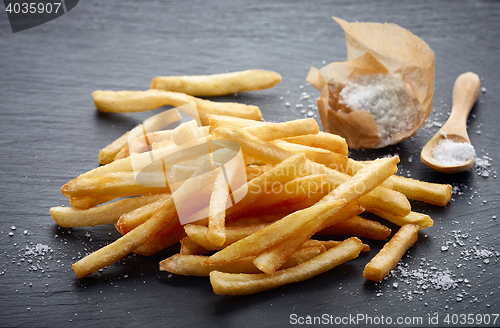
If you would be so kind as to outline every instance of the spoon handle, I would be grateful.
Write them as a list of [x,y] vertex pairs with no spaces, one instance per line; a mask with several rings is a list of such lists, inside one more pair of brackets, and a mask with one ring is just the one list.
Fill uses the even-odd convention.
[[452,110],[449,118],[440,131],[450,134],[456,134],[464,137],[469,140],[466,128],[467,119],[472,108],[479,94],[480,80],[477,74],[470,72],[462,74],[457,78],[453,89]]

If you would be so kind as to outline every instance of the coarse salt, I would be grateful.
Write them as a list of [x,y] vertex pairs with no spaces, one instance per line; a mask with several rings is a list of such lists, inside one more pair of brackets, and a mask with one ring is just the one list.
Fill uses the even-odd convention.
[[347,105],[352,110],[362,110],[370,112],[377,126],[377,131],[378,135],[381,140],[378,146],[382,147],[390,144],[392,137],[396,134],[409,130],[417,116],[421,115],[420,106],[410,93],[405,83],[399,74],[389,75],[379,74],[363,76],[355,80],[347,82],[340,93],[340,98],[339,103]]
[[443,139],[433,148],[432,153],[434,163],[444,166],[453,166],[460,165],[464,163],[468,160],[475,158],[475,152],[474,148],[471,144],[467,143],[455,142],[449,139]]

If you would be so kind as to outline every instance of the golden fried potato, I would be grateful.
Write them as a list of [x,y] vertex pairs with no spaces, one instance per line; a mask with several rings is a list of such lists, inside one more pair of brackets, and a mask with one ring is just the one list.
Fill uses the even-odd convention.
[[272,87],[281,81],[281,76],[276,72],[261,70],[246,70],[242,71],[219,74],[195,76],[159,76],[154,78],[151,82],[150,88],[184,93],[193,96],[218,96],[243,92],[267,89]]

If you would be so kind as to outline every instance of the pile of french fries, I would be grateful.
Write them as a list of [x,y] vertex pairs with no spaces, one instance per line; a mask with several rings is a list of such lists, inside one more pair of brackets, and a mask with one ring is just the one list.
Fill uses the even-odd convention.
[[[79,176],[62,187],[63,194],[68,197],[71,207],[54,207],[49,210],[56,223],[63,227],[82,227],[114,223],[122,237],[73,264],[73,269],[79,279],[87,276],[133,252],[142,255],[151,255],[180,242],[180,252],[160,262],[160,270],[182,275],[209,276],[215,294],[236,295],[255,293],[310,278],[357,257],[360,252],[371,249],[358,238],[385,240],[391,235],[391,229],[379,222],[360,217],[363,212],[370,212],[401,227],[365,267],[363,275],[368,280],[380,281],[393,269],[406,251],[417,239],[419,230],[433,225],[433,220],[427,215],[412,211],[408,198],[443,206],[451,199],[451,186],[424,182],[395,175],[399,160],[397,156],[360,163],[348,157],[346,140],[338,136],[321,132],[314,118],[278,123],[260,122],[261,117],[229,116],[209,109],[200,111],[202,127],[192,122],[183,123],[172,130],[161,130],[165,125],[180,120],[180,114],[173,109],[163,115],[132,130],[100,152],[99,159],[103,165]],[[159,174],[180,176],[182,182],[174,188],[166,179],[150,184],[138,181],[132,163],[153,157],[162,159],[155,169]],[[99,93],[98,107],[112,108],[130,104],[130,94],[111,93],[112,102]],[[189,151],[174,157],[168,150],[195,142],[210,144],[210,155]],[[243,167],[228,165],[227,159],[236,153],[222,146],[227,140],[236,143],[243,157]],[[156,91],[151,89],[145,100],[137,100],[134,108],[147,108]],[[325,240],[325,235],[352,235],[343,241]],[[189,211],[191,220],[186,223],[180,209]],[[192,202],[192,195],[206,198],[208,202]],[[245,181],[237,185],[231,183],[242,173]],[[197,89],[193,95],[214,95]],[[158,175],[149,177],[144,175],[145,180],[157,180]],[[155,85],[168,80],[156,78]]]

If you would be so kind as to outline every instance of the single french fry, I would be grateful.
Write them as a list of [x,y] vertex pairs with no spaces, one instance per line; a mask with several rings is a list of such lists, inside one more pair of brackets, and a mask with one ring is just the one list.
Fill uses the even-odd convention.
[[[217,271],[231,273],[260,273],[261,271],[254,266],[252,257],[248,257],[237,260],[233,262],[222,265],[204,265],[203,263],[207,257],[205,256],[185,254],[176,254],[160,262],[160,270],[182,275],[193,276],[209,276],[210,272]],[[283,265],[281,269],[292,267],[304,263],[327,250],[324,245],[316,245],[300,249],[291,256]]]
[[215,162],[220,161],[218,169],[219,171],[215,180],[211,194],[208,212],[208,224],[207,239],[213,244],[219,246],[223,245],[226,239],[225,230],[226,207],[229,201],[232,202],[235,200],[230,198],[231,187],[235,179],[241,163],[236,161],[230,161],[228,157],[220,158],[217,156],[212,156]]
[[360,202],[367,212],[373,213],[378,215],[383,212],[394,217],[403,217],[411,213],[411,206],[405,195],[397,191],[380,186],[374,189],[374,190],[360,198]]
[[206,256],[198,255],[188,255],[176,254],[160,262],[160,270],[181,275],[192,276],[209,276],[210,272],[217,270],[222,272],[237,273],[245,272],[246,273],[257,273],[261,272],[253,265],[251,258],[245,258],[229,263],[221,265],[205,265],[203,264],[206,259]]
[[146,256],[150,256],[155,254],[177,243],[186,236],[185,232],[182,226],[176,223],[176,225],[161,232],[160,232],[132,251],[139,255]]
[[115,157],[128,143],[129,136],[129,132],[126,132],[126,133],[101,150],[100,149],[99,156],[99,163],[103,165],[110,163],[115,159]]
[[277,271],[271,275],[265,274],[238,274],[224,273],[213,270],[210,274],[210,279],[214,292],[219,295],[242,295],[255,293],[288,284],[306,280],[331,269],[349,260],[356,258],[359,254],[363,246],[361,241],[355,237],[346,240],[336,247],[324,252],[310,260],[294,267]]
[[406,224],[400,228],[398,232],[392,237],[390,241],[385,244],[378,254],[374,256],[370,262],[365,267],[363,273],[364,279],[375,281],[381,281],[397,264],[401,259],[405,252],[414,244],[418,237],[419,226],[410,224]]
[[100,112],[118,112],[122,113],[133,112],[138,112],[152,110],[160,107],[166,105],[163,92],[157,90],[137,91],[121,91],[97,90],[92,93],[93,100],[96,107]]
[[204,226],[194,224],[190,224],[183,226],[189,238],[195,243],[209,250],[217,250],[222,249],[233,243],[246,237],[257,231],[258,231],[269,225],[265,223],[258,224],[254,224],[246,226],[230,227],[225,227],[225,232],[226,238],[223,245],[216,245],[209,241],[207,237],[208,228]]
[[[228,183],[225,176],[224,172],[221,167],[218,167],[219,172],[215,180],[210,200],[208,222],[208,229],[206,237],[207,237],[208,241],[217,246],[220,246],[224,244],[226,238],[225,229],[225,223],[226,207],[229,195]],[[228,177],[229,181],[235,177],[233,173],[232,177]],[[237,170],[233,170],[234,173]]]
[[92,95],[97,109],[102,112],[116,112],[125,113],[147,111],[155,109],[166,105],[177,107],[191,103],[195,103],[202,125],[210,124],[205,114],[212,114],[227,115],[250,119],[261,120],[262,116],[260,109],[256,106],[248,105],[237,103],[220,103],[198,98],[182,93],[151,89],[146,91],[94,91]]
[[315,162],[323,165],[327,167],[338,171],[343,172],[347,163],[347,156],[332,152],[321,148],[317,148],[288,142],[283,140],[276,140],[271,143],[287,151],[294,153],[304,153],[308,159]]
[[240,128],[252,126],[265,125],[270,123],[255,120],[247,119],[231,116],[224,115],[206,114],[207,118],[209,121],[209,133],[212,133],[212,131],[219,127],[233,127]]
[[270,123],[262,125],[257,125],[245,127],[243,129],[251,134],[256,136],[265,141],[271,141],[273,140],[311,134],[317,134],[319,131],[319,127],[315,119],[310,118],[308,119],[301,119],[279,123]]
[[336,153],[346,156],[348,155],[348,147],[345,139],[337,135],[320,131],[318,134],[304,135],[286,138],[283,140],[290,143],[319,148],[325,149],[330,151]]
[[448,184],[444,184],[430,183],[408,178],[401,177],[396,175],[391,178],[394,184],[393,189],[399,191],[406,195],[408,198],[421,201],[435,205],[444,206],[448,203],[452,195],[452,186]]
[[387,238],[391,233],[391,229],[380,223],[379,222],[366,219],[359,216],[355,216],[348,219],[329,226],[316,233],[322,235],[326,234],[331,235],[350,235],[358,237],[374,239],[375,240],[383,240]]
[[196,76],[159,76],[154,78],[151,82],[150,88],[184,93],[194,96],[218,96],[243,92],[267,89],[272,87],[281,81],[281,76],[275,72],[263,70],[247,70],[228,73]]
[[120,217],[121,215],[162,198],[167,198],[170,194],[158,194],[152,195],[124,199],[120,200],[100,206],[87,209],[77,209],[66,207],[54,207],[50,208],[50,213],[55,222],[62,227],[80,227],[93,226],[107,224],[116,222]]
[[69,203],[71,207],[78,209],[89,209],[95,207],[99,205],[113,200],[118,197],[110,196],[86,196],[82,197],[70,197],[69,199]]
[[[132,210],[120,216],[118,220],[116,221],[115,226],[120,233],[124,235],[131,231],[136,227],[145,222],[166,202],[168,198],[160,197],[158,200]],[[164,195],[163,193],[158,195]]]
[[201,246],[193,241],[187,236],[180,240],[180,249],[179,254],[184,255],[202,255],[206,254],[210,252],[211,251]]
[[113,263],[122,258],[144,243],[149,239],[164,229],[170,222],[176,218],[176,212],[172,195],[167,202],[148,220],[127,234],[123,236],[114,242],[90,254],[73,264],[72,267],[78,278],[82,278],[104,267]]
[[[337,241],[331,240],[325,241],[321,240],[309,239],[303,245],[301,249],[304,249],[308,247],[323,246],[327,250],[337,246],[341,243],[341,241]],[[366,252],[370,251],[370,246],[366,244],[363,244],[362,252]]]
[[433,226],[433,221],[429,216],[425,214],[412,211],[406,216],[395,216],[386,212],[374,210],[373,213],[397,225],[402,226],[407,224],[411,224],[419,226],[421,230],[422,229]]
[[[448,184],[431,183],[395,175],[389,178],[384,185],[404,194],[410,199],[421,201],[435,205],[444,206],[448,203],[451,198],[452,194],[451,190],[452,186]],[[350,159],[348,159],[347,169],[347,173],[351,175],[355,174],[359,170],[370,162],[361,162]]]
[[118,172],[105,174],[89,178],[83,178],[71,180],[61,188],[62,193],[69,198],[74,198],[90,196],[105,197],[112,196],[116,198],[121,197],[141,195],[156,193],[166,193],[170,192],[168,185],[168,181],[165,180],[165,187],[151,187],[146,185],[151,180],[150,186],[157,184],[158,174],[152,173],[147,173],[142,175],[142,184],[138,183],[133,172]]

